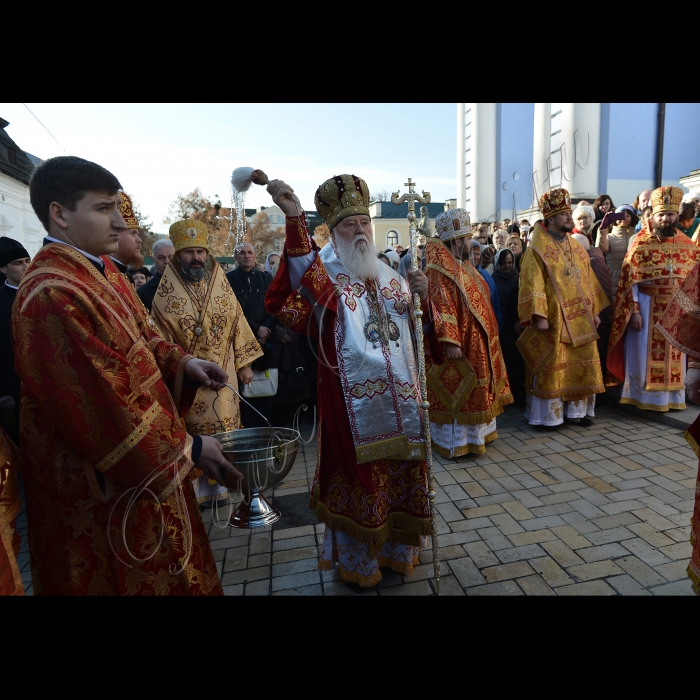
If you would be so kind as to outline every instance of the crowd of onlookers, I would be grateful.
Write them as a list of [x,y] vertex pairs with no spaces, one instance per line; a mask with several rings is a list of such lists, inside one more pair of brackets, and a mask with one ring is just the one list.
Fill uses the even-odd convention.
[[[523,255],[527,249],[535,223],[523,218],[519,223],[504,218],[500,221],[472,223],[472,235],[470,244],[465,246],[465,259],[477,269],[489,287],[491,302],[498,322],[501,345],[514,396],[518,405],[524,405],[525,399],[523,359],[514,342],[523,330],[520,325],[518,310],[519,276]],[[641,191],[634,202],[616,207],[609,194],[601,194],[592,204],[582,199],[576,204],[572,215],[574,226],[571,236],[587,250],[592,268],[612,304],[601,313],[598,347],[602,366],[605,367],[608,340],[612,323],[616,292],[624,258],[636,236],[644,229],[648,229],[652,211],[650,201],[652,189]],[[684,198],[677,225],[678,230],[694,240],[700,238],[700,194],[688,193]],[[409,250],[398,245],[379,254],[380,259],[404,275],[410,264]],[[417,253],[425,269],[425,237],[420,236]]]

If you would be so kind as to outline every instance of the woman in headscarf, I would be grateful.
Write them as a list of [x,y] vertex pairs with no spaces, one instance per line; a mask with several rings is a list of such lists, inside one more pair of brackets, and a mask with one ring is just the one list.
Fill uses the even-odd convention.
[[496,251],[493,245],[487,245],[482,248],[481,254],[481,258],[480,267],[488,272],[492,274],[494,269],[493,262]]
[[267,255],[266,261],[263,269],[274,277],[272,270],[272,266],[279,263],[281,258],[280,253],[272,252]]
[[518,234],[514,232],[507,240],[507,248],[513,253],[515,264],[515,268],[519,273],[520,269],[520,265],[523,253],[522,243]]
[[608,214],[602,219],[596,246],[605,254],[606,260],[612,276],[612,291],[613,295],[612,304],[614,308],[618,282],[620,278],[622,263],[627,252],[630,239],[636,235],[636,226],[638,222],[638,214],[632,205],[625,204],[615,210],[615,214],[624,214],[624,218],[609,225],[609,220],[612,214]]
[[585,236],[588,240],[590,245],[593,246],[594,242],[592,235],[595,215],[593,207],[579,204],[577,208],[573,211],[573,216],[575,227],[571,234],[579,233]]
[[525,406],[525,372],[523,359],[515,343],[522,330],[520,326],[518,310],[518,298],[519,274],[515,266],[515,258],[511,249],[506,248],[498,252],[494,261],[494,270],[492,277],[498,291],[503,322],[500,333],[501,347],[512,391],[517,405]]

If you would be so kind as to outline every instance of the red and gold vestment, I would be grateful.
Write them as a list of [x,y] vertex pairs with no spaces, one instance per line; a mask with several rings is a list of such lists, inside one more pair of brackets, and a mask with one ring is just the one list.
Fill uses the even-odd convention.
[[[195,392],[183,389],[185,363],[192,357],[157,334],[151,319],[144,316],[136,294],[108,257],[104,258],[106,277],[81,253],[68,245],[50,243],[39,251],[22,278],[13,312],[13,330],[16,368],[23,381],[21,403],[22,453],[33,583],[36,594],[71,595],[176,595],[223,594],[214,559],[192,490],[181,486],[191,468],[192,436],[188,436],[172,395],[186,395],[179,408],[186,413]],[[149,491],[136,498],[121,531],[127,504],[140,485],[150,482]]]
[[[296,332],[319,337],[318,403],[320,419],[317,468],[313,482],[310,505],[328,528],[342,531],[370,547],[370,555],[375,558],[385,542],[419,546],[421,537],[430,533],[425,459],[410,458],[416,451],[424,454],[422,442],[414,442],[409,430],[366,438],[367,431],[383,422],[400,421],[409,403],[418,401],[416,385],[398,383],[392,373],[407,373],[402,344],[411,342],[410,338],[394,336],[389,345],[377,340],[381,324],[373,321],[373,307],[383,303],[389,322],[405,322],[410,310],[410,299],[405,281],[393,274],[393,285],[381,280],[361,284],[342,274],[329,273],[322,257],[309,255],[319,250],[306,228],[305,217],[287,217],[286,244],[279,270],[267,292],[266,309]],[[349,327],[341,325],[342,314],[347,311],[365,314],[365,337],[355,337],[357,355],[341,356],[351,343]],[[394,411],[377,413],[372,427],[372,403],[363,409],[360,402],[380,393],[384,398],[394,395]],[[384,375],[358,385],[364,358],[371,354],[376,367],[384,366]],[[294,258],[309,258],[298,289],[291,286],[290,267]],[[333,260],[333,270],[340,270],[330,242],[321,255]],[[319,333],[319,318],[322,313],[322,327]],[[375,450],[381,458],[372,458]],[[410,426],[415,424],[413,412]],[[420,436],[419,422],[415,428]]]
[[17,474],[20,466],[19,451],[1,427],[0,429],[0,596],[24,595],[24,591],[17,562],[21,541],[14,522],[20,510],[20,497],[17,481]]
[[[429,283],[429,296],[434,316],[435,332],[438,341],[457,345],[462,351],[462,358],[437,364],[431,353],[426,352],[426,366],[431,423],[487,424],[503,412],[503,406],[513,402],[499,340],[498,326],[490,301],[488,288],[484,280],[469,264],[461,265],[441,241],[432,239],[426,245],[426,273]],[[451,456],[434,441],[433,448],[440,454],[447,457]]]
[[[679,289],[668,304],[664,313],[655,327],[671,345],[688,356],[690,365],[700,369],[700,264],[699,262],[687,276]],[[688,567],[687,572],[692,581],[695,592],[700,596],[700,464],[696,483],[694,509],[691,521],[690,541],[692,546],[691,560]],[[685,433],[685,438],[697,456],[700,457],[700,417],[698,417]]]
[[644,391],[660,391],[675,392],[683,389],[683,353],[675,346],[671,346],[666,338],[656,327],[674,294],[700,258],[700,248],[683,234],[678,233],[668,238],[661,238],[643,229],[634,240],[624,260],[617,292],[614,316],[608,348],[607,364],[609,384],[617,384],[625,381],[624,337],[632,314],[639,312],[639,307],[634,298],[633,289],[636,285],[639,292],[650,297],[650,308],[646,354],[646,377],[641,378]]
[[530,326],[535,314],[547,319],[554,348],[547,358],[533,370],[529,357],[524,355],[526,367],[526,391],[537,398],[570,401],[605,392],[596,341],[599,337],[594,324],[594,316],[611,304],[590,266],[589,256],[584,248],[567,234],[560,243],[540,224],[536,224],[531,241],[521,260],[518,306],[520,321],[523,326]]

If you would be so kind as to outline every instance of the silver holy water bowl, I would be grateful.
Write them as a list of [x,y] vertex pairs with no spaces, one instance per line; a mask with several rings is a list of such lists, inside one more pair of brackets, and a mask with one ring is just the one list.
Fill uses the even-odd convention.
[[280,483],[290,471],[296,458],[300,436],[299,431],[289,428],[246,428],[212,435],[222,445],[224,454],[244,476],[241,487],[243,500],[233,513],[229,521],[229,526],[242,529],[249,529],[261,527],[275,523],[281,516],[280,511],[272,507],[263,496],[263,491]]

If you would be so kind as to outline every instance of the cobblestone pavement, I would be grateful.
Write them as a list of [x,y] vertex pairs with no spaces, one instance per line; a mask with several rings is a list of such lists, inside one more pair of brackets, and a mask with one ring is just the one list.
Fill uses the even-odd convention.
[[[567,426],[554,433],[539,433],[525,423],[521,410],[511,406],[498,420],[499,439],[487,447],[486,454],[452,460],[435,457],[443,595],[694,595],[685,573],[691,550],[688,538],[698,460],[683,438],[683,430],[630,414],[620,408],[598,407],[594,426],[587,428]],[[271,498],[284,515],[274,526],[250,531],[215,527],[210,509],[203,513],[226,595],[430,595],[434,593],[432,550],[423,551],[412,577],[383,571],[384,579],[374,590],[354,594],[339,580],[337,572],[318,572],[317,563],[324,528],[305,507],[316,461],[315,443],[300,451],[293,469]],[[28,593],[32,593],[26,550],[26,525],[19,523],[25,544],[19,559]]]

